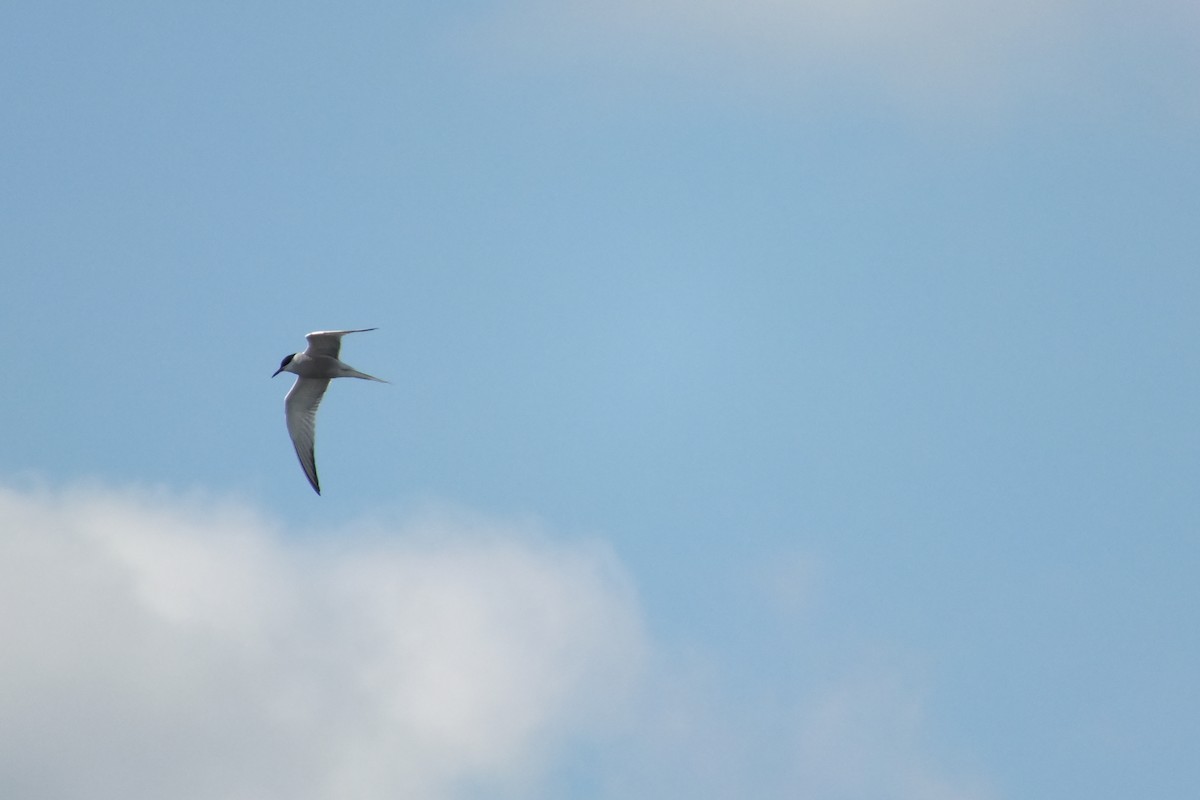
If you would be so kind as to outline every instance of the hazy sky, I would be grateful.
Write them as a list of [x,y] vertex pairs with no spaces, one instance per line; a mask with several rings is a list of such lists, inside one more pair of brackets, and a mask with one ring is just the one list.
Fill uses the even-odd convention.
[[[806,800],[1046,800],[1184,796],[1199,783],[1200,565],[1200,6],[1187,2],[872,0],[520,0],[508,3],[23,3],[0,5],[0,318],[9,344],[0,415],[0,796],[129,799],[802,798]],[[344,341],[344,360],[393,384],[338,381],[323,402],[316,441],[324,497],[310,491],[286,437],[281,406],[292,377],[268,377],[310,330],[372,327]]]

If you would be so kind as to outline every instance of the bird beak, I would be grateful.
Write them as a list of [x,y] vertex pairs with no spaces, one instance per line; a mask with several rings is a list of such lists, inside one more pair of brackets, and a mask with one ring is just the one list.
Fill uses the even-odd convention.
[[281,372],[283,371],[283,370],[282,366],[281,368],[276,370],[271,376],[272,378],[276,376]]

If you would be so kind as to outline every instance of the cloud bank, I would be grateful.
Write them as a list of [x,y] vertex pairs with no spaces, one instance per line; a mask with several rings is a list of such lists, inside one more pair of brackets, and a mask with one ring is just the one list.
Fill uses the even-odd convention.
[[[319,535],[290,533],[246,505],[169,493],[104,489],[16,490],[0,489],[0,797],[148,800],[355,800],[578,796],[635,800],[665,797],[886,798],[893,800],[978,800],[988,793],[947,771],[928,740],[921,693],[893,670],[852,668],[820,677],[767,670],[704,642],[663,643],[650,637],[630,577],[603,542],[557,539],[531,527],[455,513],[431,513],[401,522],[357,524]],[[806,580],[812,565],[796,558],[761,587],[785,615],[804,614],[801,596],[776,597],[780,580]],[[794,655],[821,642],[790,643]]]
[[7,797],[172,798],[446,798],[473,782],[518,790],[565,741],[601,728],[635,683],[646,645],[631,583],[601,545],[552,543],[531,531],[479,520],[428,517],[394,530],[346,532],[317,540],[283,536],[274,524],[241,507],[122,492],[81,491],[23,494],[0,489],[0,720],[0,795]]

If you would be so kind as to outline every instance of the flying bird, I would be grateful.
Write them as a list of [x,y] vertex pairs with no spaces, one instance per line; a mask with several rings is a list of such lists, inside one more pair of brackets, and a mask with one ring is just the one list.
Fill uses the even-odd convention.
[[302,352],[291,354],[283,358],[273,377],[284,371],[298,375],[297,379],[285,398],[285,411],[287,428],[303,470],[313,489],[321,495],[314,454],[315,424],[317,409],[332,378],[351,377],[386,383],[386,381],[358,371],[338,359],[342,337],[350,333],[371,331],[377,328],[364,329],[335,331],[318,331],[307,334],[308,347]]

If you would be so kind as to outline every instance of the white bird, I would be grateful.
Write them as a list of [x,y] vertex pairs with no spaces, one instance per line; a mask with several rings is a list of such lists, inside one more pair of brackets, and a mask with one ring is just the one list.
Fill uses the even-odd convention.
[[314,456],[315,422],[317,409],[332,378],[351,377],[387,383],[386,381],[358,371],[338,359],[342,337],[346,334],[374,330],[367,329],[311,332],[306,337],[308,345],[305,351],[286,356],[272,377],[284,371],[293,373],[299,376],[285,398],[285,411],[287,428],[304,473],[319,496],[320,490]]

